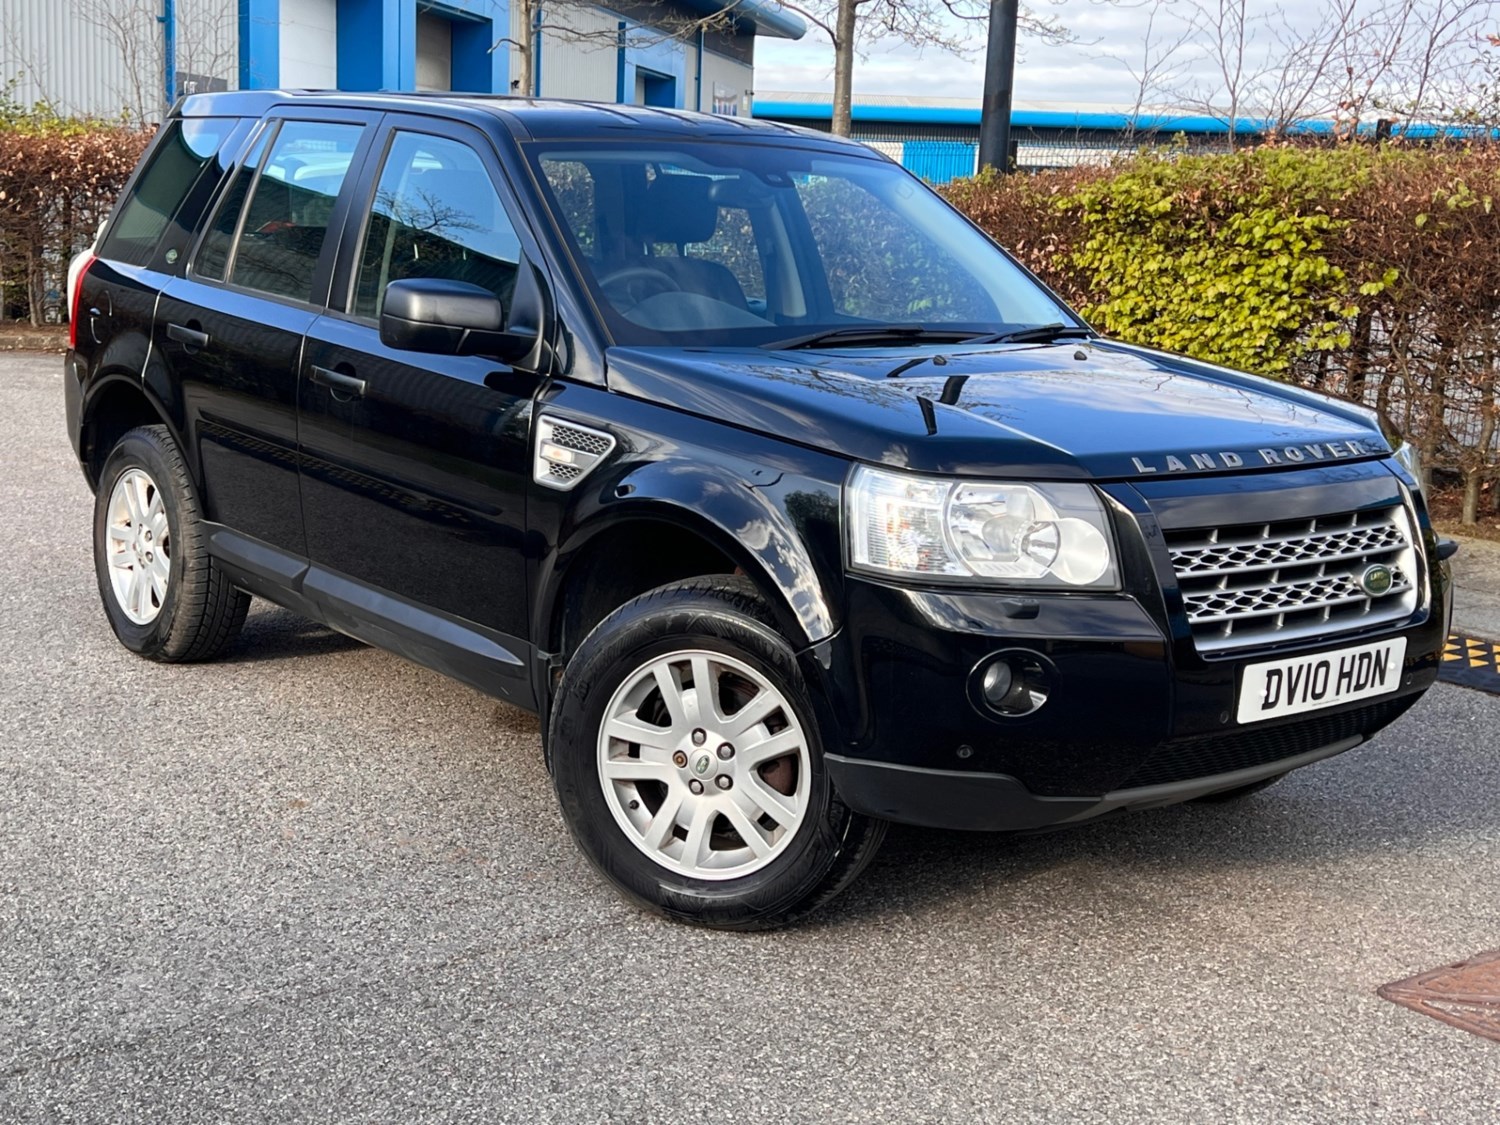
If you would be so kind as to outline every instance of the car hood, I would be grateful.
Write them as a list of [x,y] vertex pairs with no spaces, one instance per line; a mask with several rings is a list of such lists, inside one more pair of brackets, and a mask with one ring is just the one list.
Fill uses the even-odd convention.
[[1070,341],[1063,345],[772,352],[751,348],[612,348],[608,354],[610,388],[766,434],[870,462],[935,473],[1062,479],[1160,478],[1168,475],[1262,470],[1386,456],[1391,448],[1371,410],[1280,383],[1128,345]]

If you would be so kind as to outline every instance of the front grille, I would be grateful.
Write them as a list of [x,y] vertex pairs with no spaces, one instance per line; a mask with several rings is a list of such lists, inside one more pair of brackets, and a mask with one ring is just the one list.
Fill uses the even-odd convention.
[[[1409,618],[1418,605],[1418,574],[1410,522],[1403,506],[1390,507],[1294,520],[1167,532],[1166,541],[1198,651],[1206,655],[1298,639],[1332,636]],[[1388,593],[1372,597],[1359,584],[1364,571],[1378,564],[1390,568],[1392,580]]]
[[1395,699],[1389,699],[1331,715],[1318,716],[1270,728],[1242,728],[1229,732],[1180,739],[1161,744],[1119,788],[1132,789],[1191,780],[1257,767],[1310,752],[1354,736],[1372,732],[1394,720],[1416,701],[1415,694]]

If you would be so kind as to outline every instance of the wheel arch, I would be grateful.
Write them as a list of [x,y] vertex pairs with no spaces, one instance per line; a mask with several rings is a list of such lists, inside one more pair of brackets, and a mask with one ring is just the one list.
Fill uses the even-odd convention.
[[94,380],[82,408],[80,451],[86,475],[91,487],[97,489],[104,463],[110,452],[124,434],[140,426],[164,425],[180,449],[185,449],[180,434],[160,402],[150,392],[136,373],[122,370],[104,372]]
[[786,515],[756,489],[714,490],[717,502],[708,506],[682,496],[645,493],[638,487],[626,498],[601,506],[590,519],[573,527],[538,586],[536,634],[546,652],[565,656],[605,616],[634,597],[672,581],[714,573],[740,574],[747,578],[767,602],[786,641],[799,649],[824,639],[834,631],[833,609],[807,551],[795,534]]

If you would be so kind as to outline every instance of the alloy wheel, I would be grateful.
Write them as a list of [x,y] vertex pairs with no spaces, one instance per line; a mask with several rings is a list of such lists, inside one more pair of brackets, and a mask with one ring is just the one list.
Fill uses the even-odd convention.
[[607,705],[598,739],[598,775],[612,814],[631,843],[660,866],[697,879],[727,881],[766,867],[786,850],[804,821],[811,778],[806,735],[794,708],[767,677],[743,661],[711,650],[683,650],[652,658],[626,677]]
[[138,468],[129,468],[117,478],[108,501],[105,546],[111,584],[117,605],[132,623],[143,626],[151,624],[159,615],[164,604],[170,579],[171,546],[169,525],[161,491],[146,472]]

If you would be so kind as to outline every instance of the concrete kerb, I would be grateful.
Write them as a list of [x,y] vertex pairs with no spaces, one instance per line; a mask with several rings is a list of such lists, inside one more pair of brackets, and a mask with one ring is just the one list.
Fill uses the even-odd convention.
[[1453,632],[1500,641],[1500,542],[1451,535],[1461,543],[1460,551],[1452,561],[1455,588]]

